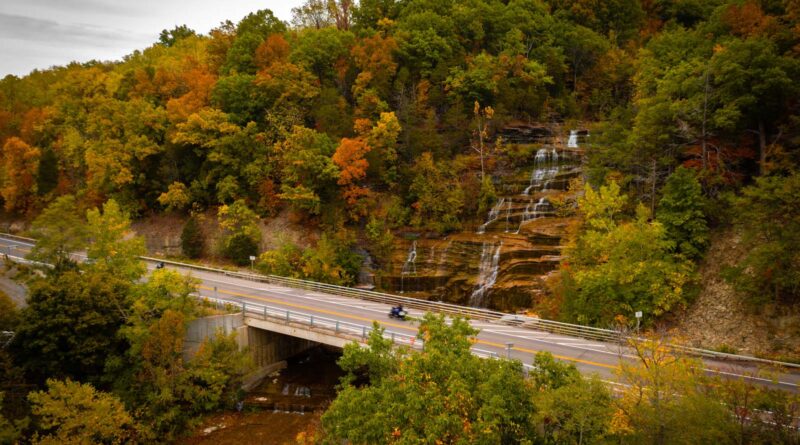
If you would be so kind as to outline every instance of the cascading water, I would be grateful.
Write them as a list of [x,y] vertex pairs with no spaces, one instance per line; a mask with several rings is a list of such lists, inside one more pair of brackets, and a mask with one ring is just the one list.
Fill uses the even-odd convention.
[[578,143],[578,131],[576,130],[571,130],[570,133],[567,145],[568,148],[579,148]]
[[488,217],[487,221],[478,228],[477,233],[482,235],[485,231],[486,227],[497,219],[499,215],[500,211],[502,207],[505,202],[505,198],[501,198],[490,211]]
[[485,307],[485,298],[489,289],[493,286],[497,278],[499,270],[499,264],[500,254],[502,246],[502,242],[498,243],[493,254],[492,252],[493,244],[484,242],[483,244],[479,268],[479,275],[476,283],[476,287],[470,297],[469,302],[471,307]]
[[523,190],[523,195],[530,195],[533,188],[540,187],[544,182],[546,188],[547,181],[551,180],[557,176],[559,170],[558,165],[559,157],[558,152],[554,149],[538,149],[534,162],[534,168],[531,174],[529,186]]
[[515,233],[519,233],[524,223],[537,219],[543,216],[544,209],[548,207],[550,204],[546,197],[542,197],[535,203],[529,203],[526,208],[519,226]]
[[415,265],[417,254],[416,240],[413,240],[408,255],[401,272],[401,286],[400,293],[404,293],[404,276],[408,274],[416,274],[416,265]]

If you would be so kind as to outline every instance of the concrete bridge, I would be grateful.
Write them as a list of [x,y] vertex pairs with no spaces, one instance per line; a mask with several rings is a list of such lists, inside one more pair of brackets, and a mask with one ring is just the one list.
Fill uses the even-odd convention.
[[[616,331],[522,317],[478,308],[471,308],[300,280],[217,269],[166,261],[167,267],[200,279],[199,296],[221,304],[234,305],[241,310],[235,327],[240,333],[240,341],[252,349],[256,363],[264,369],[316,343],[339,347],[353,341],[364,343],[375,321],[385,329],[384,336],[393,340],[397,344],[417,348],[423,347],[422,341],[416,338],[417,326],[414,320],[428,311],[469,318],[471,325],[480,330],[472,349],[475,354],[485,357],[508,357],[520,360],[529,367],[537,351],[549,351],[557,359],[572,363],[584,374],[596,374],[611,384],[618,384],[616,372],[621,360],[636,360],[626,345],[626,336]],[[792,391],[800,390],[800,365],[679,346],[674,346],[675,351],[700,356],[707,373],[748,380],[761,384]],[[21,259],[31,247],[33,240],[0,234],[0,253]],[[387,318],[391,306],[401,303],[408,309],[411,319],[406,322]],[[776,378],[764,378],[757,374],[765,367],[777,369]],[[143,258],[152,268],[159,259]]]

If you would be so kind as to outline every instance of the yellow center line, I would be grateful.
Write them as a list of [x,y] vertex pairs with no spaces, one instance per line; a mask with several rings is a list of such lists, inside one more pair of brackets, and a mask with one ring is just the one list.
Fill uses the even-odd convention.
[[[319,313],[356,320],[370,322],[377,322],[383,325],[416,332],[418,330],[408,326],[345,313],[295,303],[291,303],[276,299],[221,289],[216,289],[220,293],[235,296],[244,297],[295,308],[313,311]],[[553,357],[562,360],[598,367],[617,370],[618,366],[601,363],[567,356],[553,354]],[[505,349],[507,345],[478,339],[474,343]],[[541,351],[525,348],[517,347],[513,347],[512,350],[525,353],[535,354]],[[202,285],[198,288],[205,290],[214,290],[214,288]]]

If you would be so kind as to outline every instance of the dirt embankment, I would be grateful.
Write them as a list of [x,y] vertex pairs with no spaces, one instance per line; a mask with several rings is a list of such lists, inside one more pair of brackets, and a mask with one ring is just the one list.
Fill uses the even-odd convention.
[[[150,254],[162,256],[181,256],[181,242],[180,238],[183,227],[188,217],[182,214],[161,214],[146,217],[133,222],[132,227],[137,234],[144,237],[147,249]],[[261,220],[259,224],[262,233],[261,252],[277,248],[284,242],[291,242],[303,248],[313,246],[320,237],[317,229],[293,222],[289,211],[285,211],[274,217]],[[222,233],[217,221],[215,209],[206,211],[198,216],[199,222],[206,239],[204,257],[216,260],[221,247]]]
[[772,358],[796,360],[800,359],[800,308],[778,307],[771,305],[756,307],[748,303],[745,297],[723,278],[722,273],[725,268],[736,264],[742,260],[747,252],[734,230],[724,229],[713,234],[711,246],[699,270],[701,285],[701,290],[695,302],[682,314],[678,314],[672,330],[693,346]]

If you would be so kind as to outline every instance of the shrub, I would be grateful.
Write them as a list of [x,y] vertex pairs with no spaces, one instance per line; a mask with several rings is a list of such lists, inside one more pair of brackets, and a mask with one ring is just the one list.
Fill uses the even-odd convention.
[[199,258],[202,254],[204,249],[205,241],[202,231],[196,217],[191,216],[184,226],[181,235],[181,247],[184,255],[190,258]]

